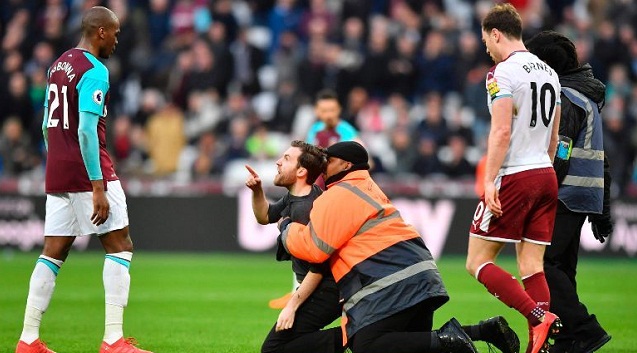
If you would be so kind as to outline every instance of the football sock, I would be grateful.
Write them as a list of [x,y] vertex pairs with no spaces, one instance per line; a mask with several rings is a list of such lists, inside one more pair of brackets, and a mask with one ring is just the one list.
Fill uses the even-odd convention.
[[548,285],[545,276],[544,272],[539,272],[529,276],[522,279],[525,289],[528,295],[535,301],[537,305],[545,311],[548,311],[550,306],[550,293]]
[[532,275],[525,277],[522,279],[526,292],[536,303],[537,308],[532,311],[532,317],[527,317],[530,325],[534,326],[540,323],[540,319],[544,316],[545,311],[548,311],[550,306],[550,293],[544,272],[539,272]]
[[133,253],[125,252],[106,254],[103,271],[103,278],[105,294],[105,324],[104,341],[109,345],[115,342],[123,336],[123,313],[128,301],[130,282],[129,268]]
[[26,305],[23,329],[20,339],[29,345],[39,337],[39,330],[43,313],[47,310],[49,304],[54,290],[56,277],[63,263],[64,262],[44,255],[40,255],[30,278],[29,292]]
[[514,276],[492,263],[488,262],[480,266],[477,272],[476,277],[480,283],[484,285],[491,294],[510,307],[515,309],[530,320],[537,317],[531,313],[537,307],[536,303],[522,287],[520,283],[516,280]]

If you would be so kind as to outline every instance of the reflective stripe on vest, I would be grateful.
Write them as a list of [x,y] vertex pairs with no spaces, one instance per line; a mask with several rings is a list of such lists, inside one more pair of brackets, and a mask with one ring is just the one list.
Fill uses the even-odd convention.
[[586,213],[601,213],[603,204],[604,180],[604,169],[603,164],[604,156],[601,117],[596,103],[578,91],[568,87],[562,87],[562,93],[574,104],[586,112],[586,127],[578,135],[573,145],[568,173],[558,191],[558,198],[572,211]]
[[387,220],[395,218],[400,218],[400,214],[398,210],[388,215],[385,215],[385,209],[379,203],[374,200],[368,195],[356,187],[346,183],[341,183],[336,185],[347,189],[352,192],[365,201],[374,207],[378,212],[375,218],[373,218],[365,222],[360,228],[355,235],[355,236],[363,233],[374,227],[379,224]]
[[[370,251],[366,245],[360,245],[374,240],[375,235],[381,236],[387,232],[399,231],[404,223],[398,211],[390,203],[386,206],[357,186],[345,182],[336,184],[331,187],[342,187],[370,206],[371,210],[365,206],[368,217],[350,240],[352,247],[361,247],[361,251],[352,251],[353,258],[347,253],[340,251],[339,255],[342,259],[336,261],[349,267],[348,272],[337,281],[337,285],[344,301],[344,309],[348,316],[347,335],[351,337],[362,328],[429,299],[436,307],[449,300],[432,255],[414,229],[406,225],[405,231],[413,232],[414,237],[403,239],[376,251]],[[365,258],[355,264],[348,261],[364,254]],[[331,262],[333,272],[337,263]]]
[[343,307],[345,311],[349,310],[365,297],[388,287],[398,282],[413,276],[421,272],[437,269],[437,267],[433,260],[428,260],[417,263],[402,270],[394,273],[388,276],[384,277],[361,289],[352,296],[345,302]]

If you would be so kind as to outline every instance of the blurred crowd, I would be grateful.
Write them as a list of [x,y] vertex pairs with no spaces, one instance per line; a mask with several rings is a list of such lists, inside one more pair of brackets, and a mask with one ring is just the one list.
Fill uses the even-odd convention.
[[[111,151],[120,177],[189,181],[219,178],[246,160],[272,160],[295,139],[303,139],[315,118],[312,108],[314,95],[324,87],[336,91],[342,106],[342,118],[355,126],[374,158],[374,173],[400,178],[471,179],[484,149],[489,127],[484,78],[492,64],[481,41],[480,21],[494,1],[481,0],[72,0],[3,0],[0,6],[2,61],[0,85],[0,176],[40,176],[45,157],[41,132],[47,68],[61,53],[77,44],[82,11],[97,4],[107,6],[118,15],[122,27],[115,55],[105,61],[111,76],[111,98],[107,116]],[[581,62],[593,65],[595,75],[608,85],[604,111],[605,150],[611,157],[615,196],[636,191],[637,183],[636,155],[637,133],[637,3],[631,0],[510,0],[523,16],[525,40],[542,29],[555,29],[574,40]]]

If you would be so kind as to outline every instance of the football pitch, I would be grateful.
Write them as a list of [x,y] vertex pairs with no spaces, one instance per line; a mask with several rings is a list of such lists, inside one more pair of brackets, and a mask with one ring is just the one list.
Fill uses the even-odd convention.
[[[278,311],[268,308],[268,301],[285,293],[291,286],[291,272],[289,262],[277,263],[273,255],[154,253],[137,252],[131,267],[131,289],[128,307],[125,314],[125,335],[136,337],[141,347],[159,353],[259,353],[262,341],[278,316]],[[103,254],[72,252],[59,274],[53,300],[43,320],[41,337],[57,353],[79,353],[98,352],[103,332],[103,298],[102,275]],[[637,352],[637,306],[635,296],[637,285],[637,260],[584,258],[580,262],[578,281],[581,298],[614,338],[599,352],[619,353]],[[520,337],[524,350],[527,338],[525,320],[518,314],[488,294],[485,289],[464,271],[464,257],[443,257],[438,264],[451,297],[450,302],[437,311],[434,326],[438,327],[454,315],[463,324],[474,323],[489,316],[504,315]],[[13,252],[6,249],[0,256],[0,353],[13,352],[20,334],[29,278],[38,254]],[[504,257],[500,262],[510,271],[515,272],[514,259]],[[487,346],[479,342],[475,344],[480,352],[488,352]]]

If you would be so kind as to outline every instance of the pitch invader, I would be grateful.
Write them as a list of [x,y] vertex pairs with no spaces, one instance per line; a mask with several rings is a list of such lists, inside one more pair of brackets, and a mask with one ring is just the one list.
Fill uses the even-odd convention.
[[104,7],[97,6],[87,10],[82,19],[82,37],[77,47],[67,51],[54,62],[47,75],[47,97],[44,103],[45,110],[42,128],[47,151],[45,187],[47,195],[44,234],[44,248],[37,261],[31,277],[26,306],[23,330],[16,348],[16,353],[55,353],[39,339],[39,330],[42,316],[47,309],[55,287],[56,278],[77,236],[98,235],[106,254],[103,271],[105,298],[105,331],[100,353],[151,353],[133,346],[132,340],[123,338],[123,313],[128,301],[130,281],[129,269],[132,258],[133,245],[129,235],[129,223],[125,196],[106,148],[106,105],[108,101],[109,79],[108,70],[97,58],[108,59],[116,47],[120,28],[119,20],[112,11]]

